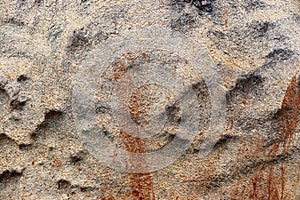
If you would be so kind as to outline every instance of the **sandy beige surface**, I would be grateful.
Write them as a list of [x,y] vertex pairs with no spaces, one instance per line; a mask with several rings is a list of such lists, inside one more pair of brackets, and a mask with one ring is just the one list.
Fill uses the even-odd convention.
[[300,131],[300,56],[300,0],[208,0],[204,1],[174,0],[131,0],[127,1],[113,0],[1,0],[0,8],[0,199],[6,200],[107,199],[241,199],[300,200]]

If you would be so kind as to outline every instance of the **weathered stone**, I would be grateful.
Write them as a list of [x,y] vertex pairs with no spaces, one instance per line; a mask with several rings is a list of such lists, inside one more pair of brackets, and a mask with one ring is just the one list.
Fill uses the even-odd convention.
[[300,122],[300,4],[298,0],[153,0],[122,1],[70,0],[3,0],[0,5],[0,199],[203,199],[299,199]]

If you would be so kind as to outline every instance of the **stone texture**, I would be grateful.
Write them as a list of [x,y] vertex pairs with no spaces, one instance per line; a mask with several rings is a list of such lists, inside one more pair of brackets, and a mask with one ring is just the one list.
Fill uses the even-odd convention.
[[[230,0],[226,1],[216,0],[196,1],[182,0],[126,1],[108,0],[104,1],[88,0],[1,0],[0,6],[0,199],[164,199],[300,199],[300,143],[299,139],[300,97],[300,64],[299,60],[300,42],[300,2],[296,0]],[[137,139],[117,129],[111,122],[110,92],[125,73],[147,65],[156,66],[167,66],[178,75],[196,96],[201,110],[191,114],[199,117],[199,126],[186,151],[173,163],[158,171],[143,173],[127,173],[112,169],[101,162],[87,146],[80,133],[81,126],[74,98],[78,88],[95,83],[99,90],[97,94],[89,94],[99,99],[96,105],[90,105],[95,113],[94,118],[86,121],[100,124],[106,136],[117,145],[130,152],[141,153],[157,150],[176,138],[183,138],[174,127],[185,119],[182,113],[182,105],[168,104],[172,91],[158,86],[140,87],[130,102],[131,117],[138,125],[150,123],[149,130],[155,126],[150,119],[153,106],[159,111],[167,105],[166,114],[169,127],[149,138]],[[211,133],[209,127],[212,119],[211,106],[211,94],[204,79],[205,75],[201,69],[193,68],[193,62],[205,65],[205,61],[197,58],[197,53],[204,46],[220,78],[219,83],[226,96],[224,103],[225,122],[222,133],[206,157],[199,156],[202,145]],[[106,58],[108,63],[106,74],[99,74],[96,67],[92,76],[79,76],[93,62],[100,67]],[[118,49],[107,49],[108,56],[102,60],[96,59],[98,54],[111,44],[120,45]],[[153,35],[146,40],[150,43],[143,43],[144,30],[153,31]],[[191,46],[171,48],[179,40]],[[126,49],[126,45],[133,47],[137,49]],[[103,84],[100,79],[108,80]],[[115,41],[121,38],[125,41]],[[170,48],[165,47],[170,42]]]

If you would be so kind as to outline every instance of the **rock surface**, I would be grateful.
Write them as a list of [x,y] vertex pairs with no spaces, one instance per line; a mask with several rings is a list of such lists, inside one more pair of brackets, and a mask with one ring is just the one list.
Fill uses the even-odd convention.
[[[0,8],[0,199],[192,199],[300,199],[300,37],[300,0],[153,0],[120,1],[114,0],[1,0]],[[110,141],[109,146],[102,141]]]

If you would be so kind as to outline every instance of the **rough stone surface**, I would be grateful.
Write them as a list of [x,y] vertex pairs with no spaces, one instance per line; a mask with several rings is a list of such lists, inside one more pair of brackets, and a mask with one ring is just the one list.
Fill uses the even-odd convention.
[[[121,1],[110,0],[1,0],[0,8],[0,199],[56,199],[239,199],[300,199],[300,55],[300,0],[152,0]],[[101,127],[101,137],[107,137],[117,146],[129,152],[136,153],[154,152],[176,139],[185,140],[187,136],[176,132],[180,124],[188,121],[199,120],[199,126],[190,131],[187,125],[185,132],[196,131],[195,137],[189,139],[189,146],[173,163],[156,171],[140,173],[121,172],[106,165],[94,153],[103,151],[95,146],[91,150],[82,134],[96,129],[86,129],[85,124],[77,118],[85,118],[89,127]],[[110,104],[113,99],[112,90],[118,96],[121,110],[127,106],[122,100],[126,97],[126,84],[131,83],[125,74],[148,67],[165,66],[171,74],[183,80],[183,87],[191,88],[200,110],[184,112],[187,100],[183,98],[181,102],[171,101],[172,95],[179,87],[172,90],[166,85],[145,84],[132,92],[128,107],[132,121],[150,131],[156,129],[151,137],[140,139],[129,135],[113,123],[114,109]],[[211,133],[210,124],[214,117],[212,109],[214,100],[209,88],[213,87],[205,80],[206,74],[199,68],[193,68],[197,62],[201,67],[211,65],[205,62],[205,56],[210,56],[214,65],[214,72],[218,74],[218,85],[226,96],[222,106],[225,122],[222,126],[222,133],[216,137],[209,153],[201,157],[202,145]],[[87,94],[99,101],[89,107],[93,109],[93,116],[78,112],[77,91],[90,92],[90,87],[95,87],[98,92]],[[164,111],[168,125],[159,131],[152,120],[155,112]],[[144,77],[164,78],[164,74],[148,73]],[[208,51],[201,58],[197,52],[204,48]],[[179,40],[188,47],[174,46]],[[103,65],[104,73],[99,74],[98,67]],[[98,56],[102,51],[108,52],[105,57]],[[90,100],[81,97],[88,104]],[[148,163],[141,158],[141,164]]]

